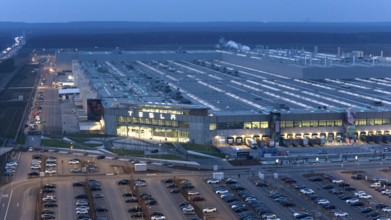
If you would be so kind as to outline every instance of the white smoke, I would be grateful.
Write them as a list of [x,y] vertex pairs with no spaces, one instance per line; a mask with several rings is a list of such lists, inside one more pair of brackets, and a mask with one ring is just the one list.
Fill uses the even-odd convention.
[[250,51],[250,47],[245,45],[241,45],[240,43],[236,43],[235,41],[230,40],[224,44],[224,47],[228,49],[232,49],[242,52],[246,52]]
[[237,43],[233,41],[229,40],[231,41],[228,41],[225,45],[225,47],[233,49],[238,49],[239,47]]

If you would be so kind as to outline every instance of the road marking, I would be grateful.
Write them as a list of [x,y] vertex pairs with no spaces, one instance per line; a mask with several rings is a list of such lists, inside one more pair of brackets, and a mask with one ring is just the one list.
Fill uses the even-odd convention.
[[17,203],[17,208],[19,205],[19,203]]
[[13,189],[12,189],[10,194],[10,198],[8,202],[5,214],[4,219],[5,220],[7,219],[7,216],[8,212],[12,197],[13,191]]
[[4,208],[5,207],[5,203],[3,203],[2,207]]
[[155,173],[151,173],[153,174],[146,174],[146,176],[156,176],[158,174]]
[[9,195],[8,194],[4,194],[0,196],[3,198],[8,198]]

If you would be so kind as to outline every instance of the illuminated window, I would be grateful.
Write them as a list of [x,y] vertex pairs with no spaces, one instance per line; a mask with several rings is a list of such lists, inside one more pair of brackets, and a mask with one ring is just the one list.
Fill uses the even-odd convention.
[[311,120],[310,122],[310,126],[313,127],[318,127],[318,123],[319,124],[317,120]]
[[268,121],[261,121],[261,128],[268,128],[269,126],[269,125]]
[[319,127],[323,127],[327,126],[327,120],[319,120]]
[[310,125],[310,121],[308,120],[303,120],[302,123],[302,127],[309,127]]
[[216,123],[210,123],[209,128],[209,130],[216,130],[217,126],[216,127]]
[[252,127],[252,123],[250,122],[244,122],[244,127],[242,128],[247,129],[251,129]]
[[293,121],[293,127],[302,127],[302,121]]
[[366,119],[356,119],[355,122],[356,125],[360,125],[365,126],[367,123]]
[[374,124],[377,125],[382,125],[383,123],[383,122],[382,118],[375,118],[374,120]]
[[252,122],[251,125],[253,129],[257,129],[261,128],[261,122]]
[[335,120],[335,126],[342,126],[342,120]]
[[390,118],[383,118],[383,125],[389,125],[390,123]]

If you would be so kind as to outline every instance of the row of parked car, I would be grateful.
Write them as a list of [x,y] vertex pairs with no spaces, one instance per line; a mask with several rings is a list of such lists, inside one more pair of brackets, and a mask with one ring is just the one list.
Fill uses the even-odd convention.
[[[136,203],[137,205],[130,207],[128,210],[129,213],[131,218],[145,218],[145,214],[143,208],[141,207],[153,206],[158,204],[156,199],[150,194],[146,192],[141,193],[140,195],[136,195],[136,194],[130,191],[122,193],[122,197],[124,198],[124,202],[127,203]],[[151,217],[152,220],[161,220],[165,219],[165,217],[162,213],[158,212],[151,212],[153,213],[149,213]],[[134,188],[135,187],[143,187],[147,185],[145,180],[141,179],[137,179],[133,181]],[[119,185],[129,185],[133,182],[127,179],[122,179],[117,181],[118,186]]]
[[56,190],[56,185],[52,184],[46,184],[42,187],[41,191],[42,199],[42,204],[43,208],[41,211],[41,219],[55,219],[56,217],[55,208],[58,207],[56,200],[56,194],[55,196]]
[[237,180],[231,178],[227,178],[220,184],[214,184],[214,189],[215,193],[219,195],[222,200],[226,202],[229,207],[236,213],[241,220],[253,220],[261,218],[266,220],[279,219],[268,207],[257,198],[246,190],[245,188],[238,184]]
[[5,163],[5,167],[3,173],[4,176],[13,176],[16,171],[16,168],[18,164],[16,160],[16,159],[11,158],[13,159],[8,160],[6,164]]

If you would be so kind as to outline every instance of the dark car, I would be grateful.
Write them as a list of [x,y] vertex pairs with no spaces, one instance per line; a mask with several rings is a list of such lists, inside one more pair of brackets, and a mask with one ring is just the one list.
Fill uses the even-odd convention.
[[160,151],[158,149],[155,149],[151,150],[151,153],[158,153]]
[[90,191],[101,191],[103,190],[99,187],[92,187],[91,186]]
[[33,177],[34,176],[38,176],[41,174],[39,172],[33,171],[34,172],[30,172],[29,171],[28,176]]
[[162,179],[161,182],[164,183],[173,183],[173,180],[171,179]]
[[144,217],[144,214],[142,212],[138,212],[133,214],[130,216],[134,218],[139,218]]
[[54,214],[56,213],[52,210],[48,209],[44,209],[40,212],[43,214]]
[[194,197],[193,196],[192,201],[204,201],[206,200],[202,197],[198,196]]
[[72,186],[77,187],[83,187],[84,185],[84,183],[80,182],[74,182],[72,185]]
[[356,175],[352,175],[351,178],[354,180],[363,180],[364,178],[365,177],[361,174],[354,174]]
[[88,197],[88,195],[86,194],[79,194],[74,197],[76,199],[87,199]]
[[167,184],[166,187],[167,188],[173,189],[171,188],[176,188],[176,185],[172,183],[169,184]]
[[48,203],[44,203],[43,205],[45,208],[48,207],[57,207],[58,206],[57,203],[53,202],[46,202]]
[[142,208],[138,206],[134,206],[136,207],[129,208],[128,211],[129,212],[141,212],[142,210]]
[[322,178],[318,176],[313,176],[309,178],[308,179],[308,180],[316,182],[322,181]]
[[364,206],[364,203],[360,201],[357,202],[349,204],[352,206]]
[[40,191],[43,193],[53,193],[56,191],[54,189],[48,188],[44,188]]
[[257,181],[256,183],[255,181],[255,185],[259,187],[268,187],[269,185],[265,182],[261,181]]
[[53,188],[51,189],[56,188],[56,185],[52,184],[51,184],[46,184],[42,187],[45,188]]
[[127,203],[133,203],[138,202],[138,201],[137,197],[132,197],[124,201]]
[[333,185],[329,184],[328,185],[324,185],[323,188],[324,189],[328,189],[329,190],[334,188]]
[[41,159],[41,154],[33,154],[32,157],[32,159]]
[[177,188],[173,188],[175,189],[171,189],[170,192],[173,193],[179,193],[179,189]]
[[157,201],[153,199],[149,200],[148,199],[145,203],[145,205],[157,205]]
[[105,159],[105,155],[98,155],[97,154],[96,159]]
[[380,209],[387,207],[389,207],[387,205],[380,203],[378,204],[377,205],[376,203],[375,208]]
[[322,205],[323,208],[329,210],[334,209],[337,207],[335,205],[329,204],[326,204]]
[[348,187],[344,187],[344,190],[347,191],[356,191],[356,188],[349,186]]
[[371,208],[369,207],[365,207],[362,209],[360,209],[360,212],[365,214],[375,211]]
[[125,193],[121,196],[124,197],[135,197],[136,195],[130,192],[126,192],[128,193]]
[[120,185],[128,185],[130,182],[131,181],[126,179],[122,179],[118,181],[117,184]]
[[106,212],[109,210],[107,208],[101,207],[96,207],[95,210],[95,212]]

